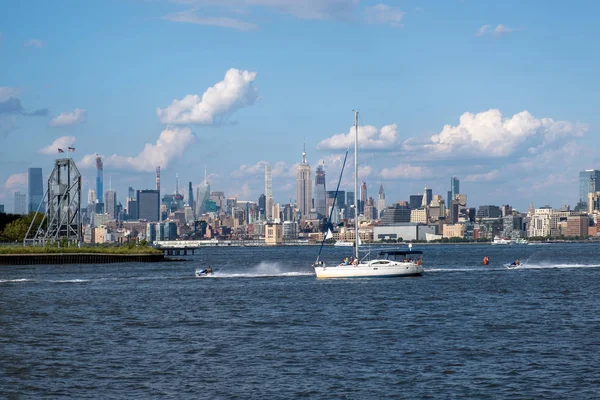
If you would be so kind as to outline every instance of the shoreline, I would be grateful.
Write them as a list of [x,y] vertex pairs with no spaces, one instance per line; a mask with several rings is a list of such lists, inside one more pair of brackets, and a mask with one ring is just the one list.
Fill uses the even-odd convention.
[[162,254],[141,254],[121,254],[99,253],[31,253],[27,254],[0,254],[0,265],[44,265],[51,264],[55,265],[66,264],[100,264],[130,262],[137,262],[148,263],[166,261],[177,261],[168,259]]

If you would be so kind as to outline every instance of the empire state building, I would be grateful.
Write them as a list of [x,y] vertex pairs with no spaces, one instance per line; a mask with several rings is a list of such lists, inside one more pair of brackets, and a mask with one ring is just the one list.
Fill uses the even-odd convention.
[[306,153],[304,148],[302,155],[302,162],[298,168],[297,173],[297,183],[296,194],[298,207],[302,217],[307,216],[312,207],[312,186],[310,166],[306,160]]

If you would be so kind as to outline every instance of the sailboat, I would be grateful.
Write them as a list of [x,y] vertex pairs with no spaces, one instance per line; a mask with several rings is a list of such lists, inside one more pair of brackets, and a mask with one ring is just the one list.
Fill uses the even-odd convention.
[[[367,252],[364,257],[360,259],[360,245],[358,226],[358,207],[357,196],[354,196],[354,230],[356,241],[354,248],[354,254],[350,259],[346,258],[340,265],[333,264],[329,265],[320,259],[320,253],[313,265],[317,278],[343,278],[366,277],[392,277],[421,275],[424,271],[422,264],[422,251],[413,250],[410,243],[408,249],[381,249],[377,252],[375,257],[371,258],[371,251]],[[358,193],[358,111],[354,111],[355,138],[354,143],[354,181],[355,193]]]

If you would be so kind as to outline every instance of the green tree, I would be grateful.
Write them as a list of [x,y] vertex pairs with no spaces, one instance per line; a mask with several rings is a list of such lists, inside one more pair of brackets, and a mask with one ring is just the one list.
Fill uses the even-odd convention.
[[42,214],[37,214],[33,212],[29,214],[22,216],[15,220],[7,224],[4,229],[0,235],[0,240],[7,241],[15,241],[19,242],[23,241],[28,230],[35,216],[35,223],[31,230],[30,235],[35,232],[39,229],[43,216]]

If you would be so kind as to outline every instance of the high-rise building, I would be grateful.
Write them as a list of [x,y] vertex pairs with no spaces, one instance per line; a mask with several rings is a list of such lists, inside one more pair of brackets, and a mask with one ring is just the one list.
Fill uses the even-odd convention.
[[588,209],[588,194],[593,193],[600,190],[600,170],[591,169],[589,170],[581,171],[579,174],[579,199],[580,207],[583,211]]
[[318,214],[319,214],[323,217],[328,217],[327,210],[327,204],[326,197],[327,199],[326,184],[326,178],[324,169],[322,165],[318,165],[316,169],[315,182],[315,192],[314,196],[315,202],[315,208]]
[[187,204],[189,204],[191,208],[193,214],[195,219],[195,209],[196,205],[194,202],[193,190],[192,186],[192,182],[189,182],[188,189],[188,199]]
[[160,217],[160,194],[158,190],[137,190],[137,198],[136,200],[138,212],[137,212],[139,220],[146,220],[150,222],[154,222],[159,221]]
[[111,189],[106,192],[105,197],[105,213],[108,214],[108,215],[110,219],[116,219],[117,211],[117,196],[116,191],[115,191]]
[[4,213],[5,212],[5,208],[3,204],[0,204],[0,213]]
[[26,194],[21,194],[19,190],[14,193],[14,213],[17,214],[24,214],[27,212],[26,199]]
[[272,190],[272,168],[270,164],[265,165],[265,206],[264,210],[265,214],[265,218],[268,220],[273,218],[273,208],[274,202]]
[[459,186],[459,179],[455,177],[451,177],[450,180],[450,189],[447,194],[447,204],[452,204],[452,202],[455,198],[456,195],[460,193]]
[[346,199],[345,204],[346,206],[344,212],[345,218],[354,218],[354,209],[353,211],[352,207],[354,204],[355,192],[353,191],[349,191],[347,192],[346,193]]
[[377,218],[380,219],[383,212],[386,206],[385,199],[385,194],[382,182],[380,185],[378,196],[377,207]]
[[265,215],[266,205],[266,197],[263,193],[259,196],[258,203],[259,215],[261,219],[265,219],[266,213]]
[[196,197],[196,215],[199,217],[207,212],[206,207],[206,201],[210,199],[210,185],[207,180],[197,188]]
[[418,194],[416,195],[410,195],[409,198],[409,206],[411,209],[415,209],[422,208],[423,206],[423,201],[424,195]]
[[306,151],[304,150],[302,154],[302,162],[298,168],[297,173],[297,185],[296,189],[297,205],[302,217],[304,217],[308,215],[312,207],[312,187],[310,167],[306,160]]
[[104,206],[103,195],[104,191],[103,190],[103,165],[102,158],[97,155],[96,158],[97,177],[96,178],[96,190],[97,200],[96,213],[103,213],[104,211],[103,204]]
[[39,212],[44,213],[45,209],[43,199],[44,194],[42,172],[42,168],[28,168],[28,187],[29,197],[28,208],[28,212],[33,212],[38,211],[39,206]]
[[365,181],[363,181],[360,187],[360,194],[359,209],[359,213],[364,214],[364,208],[366,204],[368,198],[367,193],[367,185]]

